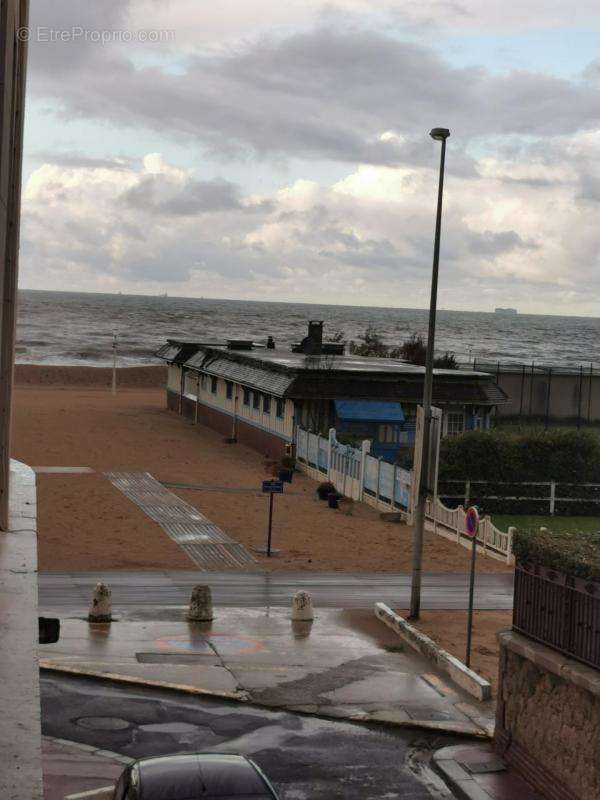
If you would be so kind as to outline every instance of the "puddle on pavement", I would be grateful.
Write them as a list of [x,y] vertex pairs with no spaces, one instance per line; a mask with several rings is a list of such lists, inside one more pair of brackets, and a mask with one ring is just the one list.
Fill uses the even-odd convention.
[[183,734],[196,733],[200,730],[199,726],[190,723],[180,722],[173,722],[171,723],[158,723],[144,724],[137,727],[146,732],[172,734]]
[[115,731],[124,730],[130,727],[130,723],[126,720],[114,717],[91,716],[89,717],[82,717],[74,721],[76,725],[85,729],[107,731]]

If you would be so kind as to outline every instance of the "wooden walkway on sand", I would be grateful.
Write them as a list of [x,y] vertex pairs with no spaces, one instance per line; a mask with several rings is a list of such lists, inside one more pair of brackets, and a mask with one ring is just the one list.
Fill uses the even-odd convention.
[[158,524],[186,553],[202,570],[213,570],[250,569],[257,567],[256,560],[243,545],[233,540],[200,512],[168,489],[147,472],[106,472],[106,477],[148,516]]

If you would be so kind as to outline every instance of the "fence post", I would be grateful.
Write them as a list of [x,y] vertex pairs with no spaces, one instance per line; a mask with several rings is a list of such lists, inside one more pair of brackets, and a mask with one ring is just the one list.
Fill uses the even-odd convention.
[[550,509],[549,511],[550,515],[554,515],[555,511],[555,502],[556,484],[556,480],[550,480]]
[[507,548],[506,563],[509,564],[511,563],[512,554],[512,550],[514,535],[517,529],[516,527],[510,526],[508,529],[508,543]]
[[364,497],[364,490],[366,467],[366,458],[370,451],[371,444],[369,440],[363,440],[361,447],[360,473],[359,478],[360,483],[359,490],[359,501],[363,501]]
[[336,436],[336,431],[334,428],[330,428],[328,438],[328,451],[327,449],[328,457],[327,476],[328,482],[331,478],[332,464],[332,460],[333,444],[335,440]]
[[464,508],[468,508],[469,506],[470,496],[470,492],[471,484],[470,480],[466,480],[465,485],[464,504]]
[[381,464],[382,458],[378,457],[377,475],[376,494],[376,500],[377,504],[379,503],[380,489],[380,482]]

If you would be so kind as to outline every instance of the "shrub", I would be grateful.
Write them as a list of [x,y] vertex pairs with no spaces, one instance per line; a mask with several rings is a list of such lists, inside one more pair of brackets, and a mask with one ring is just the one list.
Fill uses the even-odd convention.
[[517,561],[534,563],[591,581],[600,581],[600,532],[596,533],[579,531],[571,533],[546,530],[518,530],[513,541],[513,550]]
[[[598,491],[592,487],[570,486],[564,484],[600,483],[600,441],[587,432],[564,431],[510,432],[491,431],[487,432],[474,432],[444,439],[441,445],[438,489],[440,496],[461,494],[464,487],[448,481],[474,481],[471,487],[470,501],[485,509],[485,513],[502,513],[545,514],[549,511],[549,486],[523,486],[522,483],[557,481],[557,496],[586,498],[591,501],[599,498]],[[598,503],[581,501],[576,506],[577,514],[594,515],[598,513]],[[574,504],[556,500],[555,512],[559,514],[574,513]],[[541,498],[527,500],[489,499],[489,496]],[[457,506],[461,499],[443,501]]]
[[327,481],[319,484],[316,490],[318,495],[321,500],[326,500],[330,494],[336,492],[335,486],[331,482]]
[[350,353],[360,356],[379,357],[386,357],[388,354],[388,348],[383,341],[381,335],[374,325],[369,325],[363,334],[359,338],[361,342],[357,343],[350,341],[349,348]]
[[296,460],[293,456],[285,455],[281,459],[281,467],[288,469],[294,470],[296,465]]
[[521,433],[504,433],[497,431],[471,432],[458,436],[445,438],[442,442],[440,456],[440,480],[477,480],[514,482],[543,481],[571,482],[575,483],[592,482],[600,483],[600,445],[597,438],[586,432],[553,431]]

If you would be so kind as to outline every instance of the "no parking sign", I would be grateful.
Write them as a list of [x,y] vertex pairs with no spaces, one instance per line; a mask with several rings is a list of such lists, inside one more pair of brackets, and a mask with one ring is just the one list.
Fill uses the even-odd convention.
[[468,509],[466,513],[465,524],[465,531],[468,536],[474,539],[477,535],[479,527],[479,515],[478,511],[476,507],[473,506]]

